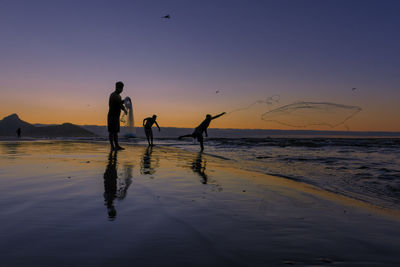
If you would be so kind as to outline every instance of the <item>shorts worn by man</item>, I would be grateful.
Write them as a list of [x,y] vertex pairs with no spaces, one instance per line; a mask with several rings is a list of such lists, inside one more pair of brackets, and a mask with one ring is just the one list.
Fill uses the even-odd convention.
[[123,148],[119,146],[118,139],[118,133],[120,130],[120,114],[122,109],[126,114],[127,112],[123,104],[123,100],[122,100],[120,95],[123,90],[124,84],[121,82],[117,82],[115,86],[115,91],[110,95],[109,100],[109,110],[108,114],[107,121],[109,136],[110,145],[112,150],[122,150]]

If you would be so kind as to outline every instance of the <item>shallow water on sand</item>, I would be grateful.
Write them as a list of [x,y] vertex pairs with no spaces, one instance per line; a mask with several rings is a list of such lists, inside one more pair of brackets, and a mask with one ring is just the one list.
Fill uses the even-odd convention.
[[37,141],[33,142],[0,142],[0,209],[2,216],[0,223],[0,266],[108,266],[112,265],[125,266],[137,265],[210,266],[256,266],[294,264],[300,265],[325,264],[359,265],[374,264],[396,265],[399,261],[400,243],[399,216],[351,199],[343,198],[317,188],[290,180],[237,169],[233,161],[227,160],[208,154],[187,151],[173,147],[157,146],[151,149],[141,145],[127,145],[126,150],[111,154],[106,143],[95,143],[56,141]]
[[[400,212],[400,138],[366,138],[362,139],[340,138],[244,138],[238,139],[222,138],[206,139],[206,152],[218,156],[231,160],[238,167],[248,170],[256,171],[310,184],[326,190],[387,208],[395,209]],[[196,151],[200,148],[197,143],[193,143],[188,140],[184,142],[177,142],[173,140],[161,140],[167,145],[177,146],[190,151]]]

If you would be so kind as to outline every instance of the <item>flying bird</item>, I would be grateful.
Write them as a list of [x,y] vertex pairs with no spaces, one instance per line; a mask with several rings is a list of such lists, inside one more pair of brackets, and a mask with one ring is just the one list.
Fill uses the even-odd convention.
[[168,14],[166,15],[160,18],[169,19],[170,19],[170,15]]
[[218,90],[214,93],[218,94],[219,92],[219,90]]
[[352,88],[352,91],[354,91],[358,88]]

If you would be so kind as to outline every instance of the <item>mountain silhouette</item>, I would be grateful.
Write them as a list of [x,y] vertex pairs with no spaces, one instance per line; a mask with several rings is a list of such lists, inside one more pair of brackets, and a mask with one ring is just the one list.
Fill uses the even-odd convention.
[[14,114],[7,116],[0,120],[0,136],[15,136],[16,134],[16,130],[20,127],[23,134],[34,131],[35,126],[32,125],[20,119],[17,114]]
[[22,136],[35,137],[95,137],[95,134],[79,126],[70,123],[66,123],[59,125],[45,126],[37,127],[31,124],[20,119],[17,114],[13,114],[3,118],[0,122],[0,136],[16,136],[16,130],[21,127]]

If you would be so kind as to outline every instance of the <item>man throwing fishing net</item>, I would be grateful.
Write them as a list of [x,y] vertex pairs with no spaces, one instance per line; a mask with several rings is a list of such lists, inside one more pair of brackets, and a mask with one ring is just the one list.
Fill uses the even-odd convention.
[[208,137],[207,128],[208,128],[211,121],[227,113],[225,112],[222,113],[215,116],[212,116],[209,114],[206,115],[206,119],[197,127],[195,129],[193,133],[191,134],[180,136],[179,139],[181,139],[185,137],[190,137],[195,138],[199,141],[201,149],[202,152],[204,150],[203,139],[203,132],[204,132],[206,137]]

